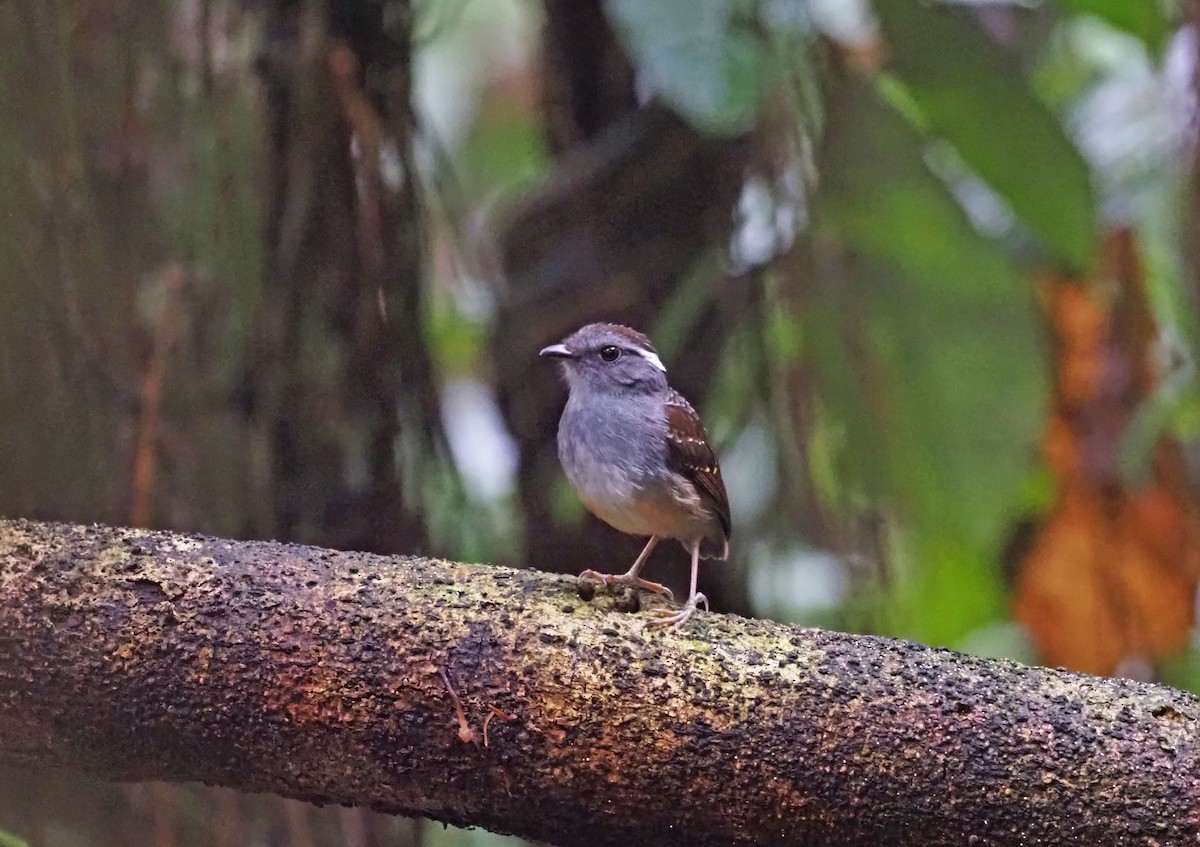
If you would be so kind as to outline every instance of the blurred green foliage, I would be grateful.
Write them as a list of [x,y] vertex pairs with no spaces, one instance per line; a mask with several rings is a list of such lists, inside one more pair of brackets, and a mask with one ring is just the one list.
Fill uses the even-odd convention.
[[824,396],[832,414],[845,427],[843,470],[862,482],[874,501],[888,503],[910,535],[903,560],[913,563],[896,587],[893,625],[906,634],[937,643],[951,643],[1003,611],[994,557],[1014,510],[1014,502],[1032,466],[1046,402],[1047,372],[1039,343],[1038,314],[1030,286],[997,242],[977,232],[947,188],[924,165],[918,131],[866,85],[849,77],[843,81],[828,121],[819,222],[861,256],[845,274],[816,286],[822,295],[808,317]]
[[[926,129],[950,141],[966,165],[1011,205],[1013,212],[1064,265],[1086,272],[1095,257],[1099,228],[1088,167],[1068,137],[1058,119],[1044,106],[1024,80],[1018,62],[993,41],[966,10],[931,6],[902,0],[878,0],[875,5],[890,52],[888,66],[906,88]],[[933,44],[945,45],[940,50],[930,49]]]
[[1060,6],[1070,12],[1090,14],[1140,39],[1154,56],[1160,56],[1172,28],[1171,22],[1166,12],[1166,4],[1158,0],[1147,0],[1143,2],[1124,0],[1053,0]]
[[[804,198],[814,226],[803,235],[814,258],[798,315],[777,304],[804,351],[798,360],[815,369],[820,400],[806,467],[826,501],[847,514],[876,507],[890,520],[885,546],[893,567],[888,588],[874,600],[873,627],[935,643],[961,646],[1005,621],[1007,603],[1000,558],[1016,520],[1053,500],[1038,464],[1038,444],[1046,420],[1050,373],[1045,326],[1034,292],[1037,275],[1055,269],[1091,270],[1105,225],[1094,187],[1100,179],[1077,146],[1065,113],[1107,70],[1046,50],[1044,66],[1036,50],[1013,51],[967,7],[910,0],[875,0],[871,7],[883,41],[880,74],[840,69],[834,40],[861,38],[850,50],[870,56],[873,22],[847,3],[831,26],[830,8],[756,0],[668,0],[650,5],[609,0],[607,7],[630,53],[657,93],[702,128],[719,132],[741,131],[778,108],[778,92],[804,92],[819,75],[820,101],[782,99],[800,137],[823,139]],[[1161,4],[1073,0],[1058,4],[1066,11],[1103,20],[1141,40],[1151,58],[1160,57],[1172,24]],[[1143,462],[1154,439],[1196,397],[1190,371],[1164,388],[1170,401],[1153,403],[1131,435],[1130,454]],[[1042,28],[1072,25],[1041,8]],[[745,420],[745,395],[722,411]],[[980,228],[980,203],[993,220]],[[1046,99],[1042,86],[1055,82],[1054,99]],[[1167,327],[1179,326],[1178,315],[1164,314]],[[1179,297],[1180,279],[1164,286]]]
[[684,115],[710,131],[733,132],[748,129],[754,123],[776,69],[757,15],[759,4],[745,0],[700,0],[645,3],[640,0],[608,0],[606,8],[630,53],[655,90]]

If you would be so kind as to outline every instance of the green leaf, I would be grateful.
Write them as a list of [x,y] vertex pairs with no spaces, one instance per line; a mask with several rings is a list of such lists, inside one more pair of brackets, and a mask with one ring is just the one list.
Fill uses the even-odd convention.
[[1097,212],[1089,168],[1055,116],[1029,89],[1016,63],[961,9],[909,0],[876,0],[875,6],[890,50],[889,69],[903,82],[923,119],[922,124],[951,143],[965,163],[1009,203],[1016,216],[1057,258],[1077,271],[1089,267],[1098,247]]
[[1194,642],[1187,650],[1178,655],[1164,658],[1160,661],[1158,669],[1161,676],[1160,681],[1173,687],[1200,694],[1200,654]]
[[1161,3],[1151,0],[1054,0],[1058,5],[1068,12],[1090,14],[1103,20],[1111,25],[1132,35],[1144,42],[1151,55],[1160,56],[1170,33],[1172,25]]
[[28,842],[0,828],[0,847],[29,847]]
[[926,140],[867,83],[855,77],[836,76],[828,100],[828,123],[820,151],[821,192],[816,205],[817,243],[834,272],[814,280],[807,327],[826,410],[844,425],[846,470],[900,523],[898,541],[907,555],[894,592],[896,633],[946,645],[1002,615],[1003,599],[996,561],[1010,520],[1036,457],[1048,390],[1038,311],[1031,286],[997,243],[978,232],[945,186],[926,166],[921,154]]
[[740,0],[607,0],[605,7],[616,32],[638,68],[667,103],[700,128],[717,133],[735,133],[747,129],[755,119],[772,74],[771,52],[757,25],[756,3]]

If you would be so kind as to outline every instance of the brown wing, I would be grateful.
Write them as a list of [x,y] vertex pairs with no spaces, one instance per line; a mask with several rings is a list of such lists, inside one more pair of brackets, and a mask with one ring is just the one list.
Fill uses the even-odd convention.
[[687,400],[673,389],[668,398],[666,408],[669,435],[668,462],[672,469],[689,479],[710,499],[727,540],[731,534],[731,520],[727,493],[716,457],[699,416]]

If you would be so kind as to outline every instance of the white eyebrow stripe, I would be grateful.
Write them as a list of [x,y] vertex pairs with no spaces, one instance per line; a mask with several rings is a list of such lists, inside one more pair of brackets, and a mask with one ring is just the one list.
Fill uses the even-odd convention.
[[643,357],[662,372],[666,374],[666,368],[657,354],[652,351],[637,347],[634,352]]

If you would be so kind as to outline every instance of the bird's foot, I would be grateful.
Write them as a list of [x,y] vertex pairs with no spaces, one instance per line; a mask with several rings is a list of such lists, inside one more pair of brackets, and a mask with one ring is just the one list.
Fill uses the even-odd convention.
[[686,602],[683,607],[676,611],[658,609],[654,611],[655,619],[646,624],[647,628],[670,628],[677,631],[692,617],[697,610],[698,605],[703,604],[705,611],[709,610],[707,598],[703,593],[697,593]]
[[657,594],[662,594],[673,601],[672,591],[664,585],[641,578],[627,573],[618,575],[605,574],[592,570],[583,570],[578,577],[578,582],[583,585],[600,586],[605,586],[613,583],[633,586]]

